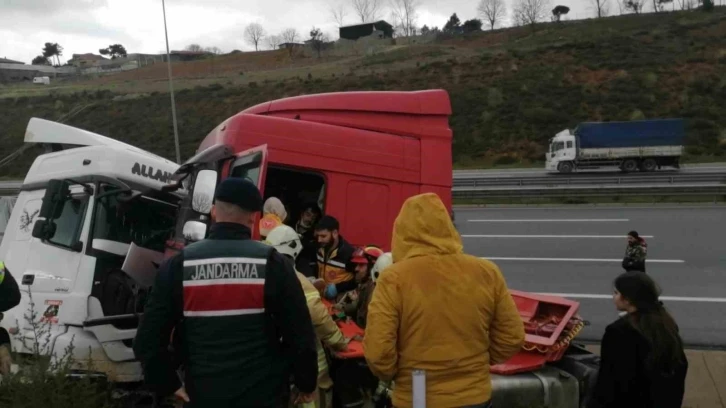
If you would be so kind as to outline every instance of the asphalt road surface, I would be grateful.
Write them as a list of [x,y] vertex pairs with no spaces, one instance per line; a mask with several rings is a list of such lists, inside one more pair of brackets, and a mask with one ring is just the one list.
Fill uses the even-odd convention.
[[456,209],[456,223],[468,254],[489,258],[500,266],[510,288],[540,293],[559,294],[581,302],[580,314],[591,324],[578,337],[582,340],[596,341],[601,338],[606,326],[619,316],[612,303],[612,281],[622,272],[621,263],[625,249],[627,231],[636,230],[648,241],[647,273],[657,281],[663,290],[662,299],[677,321],[685,342],[690,346],[726,348],[726,206],[671,206],[667,207],[600,207]]
[[726,171],[726,163],[710,163],[706,164],[686,164],[682,165],[680,170],[669,168],[664,168],[653,173],[643,173],[639,172],[626,174],[612,167],[600,169],[589,169],[567,174],[562,174],[555,172],[549,172],[543,168],[502,169],[484,169],[462,170],[453,170],[454,177],[465,176],[496,177],[496,178],[509,177],[521,178],[522,177],[541,177],[545,176],[556,177],[589,177],[595,177],[605,175],[627,175],[643,177],[660,174],[679,173],[721,173]]

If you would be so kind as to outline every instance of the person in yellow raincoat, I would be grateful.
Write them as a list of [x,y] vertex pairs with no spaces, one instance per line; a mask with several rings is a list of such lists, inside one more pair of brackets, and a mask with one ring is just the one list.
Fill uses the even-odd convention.
[[[319,291],[315,287],[310,280],[299,272],[296,272],[306,298],[308,307],[318,340],[317,346],[318,356],[318,396],[315,404],[304,405],[302,408],[314,407],[319,408],[330,407],[330,393],[333,383],[329,375],[328,364],[323,345],[335,351],[346,350],[348,342],[330,315],[327,308],[322,302]],[[270,231],[265,242],[274,247],[277,251],[286,256],[294,263],[296,258],[302,250],[302,243],[296,231],[289,226],[281,225]]]
[[464,254],[462,242],[443,203],[437,195],[429,193],[411,197],[404,204],[395,222],[392,241],[393,263],[377,281],[368,312],[368,322],[364,339],[365,357],[372,372],[384,381],[394,380],[393,403],[397,408],[412,407],[412,374],[414,370],[425,370],[427,406],[439,408],[456,407],[490,407],[491,392],[490,365],[505,362],[523,347],[525,335],[523,323],[503,277],[496,265],[480,258]]

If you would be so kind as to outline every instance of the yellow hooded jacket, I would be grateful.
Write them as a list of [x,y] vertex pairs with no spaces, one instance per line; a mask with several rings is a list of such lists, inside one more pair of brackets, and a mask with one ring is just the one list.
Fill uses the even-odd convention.
[[394,379],[393,403],[397,407],[412,407],[412,373],[414,369],[426,370],[426,398],[428,406],[440,408],[468,406],[487,402],[491,397],[490,365],[506,361],[521,349],[525,336],[523,323],[502,275],[495,264],[463,253],[463,245],[444,205],[436,194],[424,194],[407,199],[395,222],[392,241],[393,263],[378,280],[368,312],[368,322],[364,339],[365,357],[372,372],[384,381]]

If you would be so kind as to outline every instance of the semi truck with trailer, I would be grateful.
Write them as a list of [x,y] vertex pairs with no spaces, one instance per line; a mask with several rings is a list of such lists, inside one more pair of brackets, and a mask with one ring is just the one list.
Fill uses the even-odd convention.
[[626,122],[589,122],[581,123],[572,131],[567,129],[560,132],[550,139],[549,148],[546,154],[546,170],[553,172],[568,173],[575,171],[608,167],[618,168],[624,172],[633,172],[637,171],[650,172],[666,167],[679,168],[679,162],[684,150],[685,124],[683,119],[658,119]]

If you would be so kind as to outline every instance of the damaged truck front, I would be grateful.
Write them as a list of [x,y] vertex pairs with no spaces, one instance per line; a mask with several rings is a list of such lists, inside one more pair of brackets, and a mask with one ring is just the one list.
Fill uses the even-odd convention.
[[0,246],[0,259],[22,287],[21,305],[5,313],[0,328],[10,338],[13,351],[21,355],[34,353],[71,358],[77,368],[90,362],[94,371],[104,374],[111,382],[137,382],[143,379],[140,365],[133,355],[132,344],[147,292],[162,258],[166,240],[173,235],[180,200],[185,190],[169,188],[170,178],[179,165],[137,148],[93,133],[33,117],[28,124],[24,142],[44,145],[48,152],[37,157],[25,178]]

